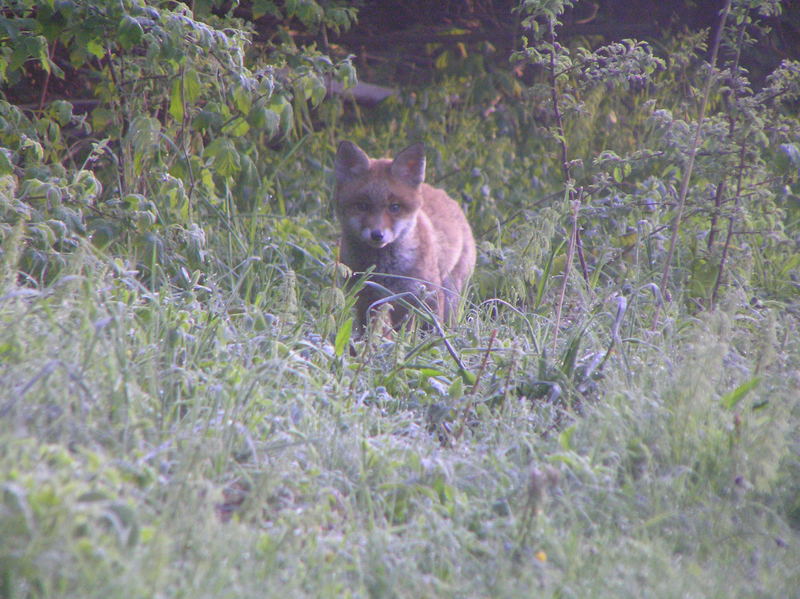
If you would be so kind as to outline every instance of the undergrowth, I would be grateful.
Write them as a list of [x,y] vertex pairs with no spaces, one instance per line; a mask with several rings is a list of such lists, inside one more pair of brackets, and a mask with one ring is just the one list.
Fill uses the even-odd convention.
[[[800,585],[800,450],[797,219],[797,64],[784,63],[761,90],[752,90],[736,58],[759,19],[758,12],[734,2],[720,43],[729,45],[714,68],[703,62],[704,33],[685,34],[664,53],[633,41],[589,51],[578,41],[561,46],[554,26],[563,3],[521,3],[528,41],[515,58],[527,67],[526,77],[492,95],[469,89],[470,76],[453,71],[431,88],[404,91],[367,112],[321,96],[315,79],[336,70],[346,80],[351,63],[299,58],[283,46],[278,61],[297,76],[283,81],[264,71],[216,89],[214,60],[199,53],[158,67],[175,85],[165,97],[142,79],[141,95],[120,106],[122,91],[107,83],[104,110],[88,121],[63,103],[30,112],[0,101],[0,210],[0,596],[5,597],[563,597],[791,597]],[[344,288],[329,197],[335,144],[351,138],[372,155],[391,153],[420,138],[427,144],[428,179],[462,202],[478,241],[478,265],[457,324],[441,334],[408,327],[390,338],[352,335],[353,291]],[[141,55],[122,51],[162,36],[209,33],[186,13],[163,10],[141,39],[126,19],[103,21],[127,32],[111,59],[131,70],[148,68]],[[216,41],[244,61],[237,33],[229,29]],[[214,100],[179,91],[202,81]],[[86,136],[64,157],[73,127]],[[707,118],[697,117],[708,76]],[[687,160],[694,135],[699,135],[694,165]]]

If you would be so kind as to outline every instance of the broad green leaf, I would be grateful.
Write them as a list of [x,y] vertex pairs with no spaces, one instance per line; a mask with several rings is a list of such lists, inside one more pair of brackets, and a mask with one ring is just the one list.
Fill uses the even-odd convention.
[[236,109],[243,114],[248,114],[252,106],[252,94],[243,86],[236,86],[233,92],[233,99]]
[[438,369],[427,367],[421,367],[417,368],[418,372],[424,377],[434,377],[445,376],[446,373]]
[[474,385],[477,380],[477,376],[473,373],[466,370],[461,370],[459,374],[460,374],[461,378],[466,384],[470,385]]
[[132,146],[134,154],[134,169],[137,174],[141,173],[144,162],[154,155],[160,148],[161,123],[153,117],[139,115],[131,123],[127,137]]
[[288,135],[293,128],[294,122],[294,117],[292,105],[283,98],[284,103],[280,115],[280,120],[281,130],[284,135]]
[[222,132],[227,135],[238,137],[245,135],[250,130],[250,126],[244,118],[240,117],[237,117],[223,127]]
[[350,340],[351,336],[353,322],[353,318],[348,318],[339,329],[336,336],[334,347],[336,356],[341,357]]
[[211,164],[218,174],[225,176],[232,176],[239,172],[241,168],[241,163],[239,154],[231,140],[227,138],[222,137],[215,140],[207,146],[204,152],[204,156],[211,159]]
[[187,69],[183,75],[183,89],[184,99],[187,106],[191,106],[195,104],[200,96],[202,90],[200,80],[198,73],[195,69]]
[[102,131],[109,124],[113,123],[115,116],[115,112],[103,107],[99,107],[92,110],[91,117],[92,126],[95,131]]
[[253,0],[252,5],[253,20],[258,19],[263,16],[268,14],[281,19],[280,11],[273,0]]
[[203,185],[203,186],[212,197],[215,193],[216,187],[213,180],[213,175],[209,169],[203,168],[200,172],[200,181]]
[[8,149],[4,148],[0,148],[0,176],[12,174],[14,169],[12,157],[13,157],[13,153]]
[[325,84],[321,77],[309,74],[302,77],[297,83],[296,87],[300,92],[304,100],[309,100],[314,108],[321,103],[327,92]]
[[69,123],[72,118],[73,112],[73,106],[70,102],[63,100],[56,100],[49,105],[48,111],[52,117],[59,125],[63,126]]
[[353,88],[358,83],[356,70],[350,61],[346,61],[337,66],[336,74],[338,81],[341,82],[345,89]]
[[280,125],[280,117],[275,111],[267,109],[264,105],[258,105],[253,108],[248,116],[248,121],[253,128],[265,130],[269,137],[273,136],[278,132]]
[[566,451],[572,450],[572,438],[576,430],[576,426],[572,425],[561,432],[558,437],[559,445]]
[[96,39],[90,39],[87,43],[86,48],[91,54],[98,58],[103,58],[105,55],[105,49],[103,45],[100,40]]
[[183,78],[179,76],[173,80],[171,89],[170,98],[169,113],[177,122],[182,123],[185,115],[184,107]]
[[141,42],[144,32],[140,23],[129,15],[125,15],[121,20],[118,27],[117,40],[124,49],[129,50]]
[[464,393],[464,386],[463,379],[459,377],[460,378],[454,378],[448,390],[448,397],[452,400],[457,400],[463,397]]
[[761,382],[761,376],[755,376],[721,398],[720,403],[725,409],[732,409],[752,390]]

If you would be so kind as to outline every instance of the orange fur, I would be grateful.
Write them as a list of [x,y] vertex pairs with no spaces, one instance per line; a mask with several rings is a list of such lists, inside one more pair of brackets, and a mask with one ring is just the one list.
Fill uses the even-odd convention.
[[[460,206],[443,191],[424,183],[425,164],[424,145],[415,144],[399,153],[394,159],[371,159],[353,143],[344,140],[339,146],[335,162],[337,184],[335,197],[336,211],[342,227],[340,259],[356,273],[363,273],[373,266],[375,274],[370,280],[388,289],[392,294],[406,294],[412,304],[417,300],[424,301],[439,319],[452,322],[462,292],[474,268],[476,252],[472,231]],[[361,290],[357,303],[358,326],[366,324],[368,308],[387,294],[369,286]],[[408,310],[397,302],[391,313],[392,326],[398,328],[406,316]]]

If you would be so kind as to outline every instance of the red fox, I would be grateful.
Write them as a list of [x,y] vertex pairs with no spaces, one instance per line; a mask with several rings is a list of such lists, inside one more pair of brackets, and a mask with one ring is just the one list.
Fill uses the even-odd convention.
[[[363,273],[373,266],[375,275],[370,279],[393,294],[402,294],[408,303],[423,300],[440,320],[452,322],[463,290],[474,268],[476,252],[472,231],[460,206],[443,191],[424,183],[426,159],[424,145],[419,142],[401,151],[394,159],[370,159],[366,153],[352,142],[344,141],[339,145],[335,160],[336,186],[335,200],[336,212],[342,228],[340,260],[356,273]],[[360,291],[356,306],[357,325],[361,329],[368,321],[368,311],[371,305],[388,294],[369,284]],[[407,316],[408,309],[396,301],[391,309],[391,324],[397,330]]]

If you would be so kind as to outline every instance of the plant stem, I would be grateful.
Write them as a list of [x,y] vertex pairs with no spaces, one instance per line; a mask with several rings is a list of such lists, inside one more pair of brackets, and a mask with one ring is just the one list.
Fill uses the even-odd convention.
[[[556,320],[553,338],[553,345],[554,351],[557,346],[559,330],[566,290],[574,256],[578,242],[578,216],[580,209],[580,193],[576,198],[576,190],[573,184],[569,160],[569,156],[562,116],[560,111],[556,67],[556,48],[555,19],[550,17],[549,24],[550,45],[551,43],[549,72],[550,80],[550,88],[557,133],[561,154],[561,167],[566,189],[565,195],[572,214],[572,229],[567,250],[567,258],[558,302],[556,308]],[[588,281],[588,274],[585,268],[585,262],[581,248],[578,250],[585,277]]]
[[[724,29],[731,6],[731,0],[726,0],[720,19],[720,23],[712,47],[712,54],[710,62],[710,71],[706,81],[694,138],[690,147],[688,161],[684,171],[682,179],[677,212],[672,225],[672,233],[661,279],[660,288],[664,297],[668,297],[666,291],[670,273],[670,266],[673,258],[685,206],[688,189],[699,144],[704,120],[714,76],[722,33]],[[655,330],[660,316],[660,306],[657,305],[654,314],[652,329]]]

